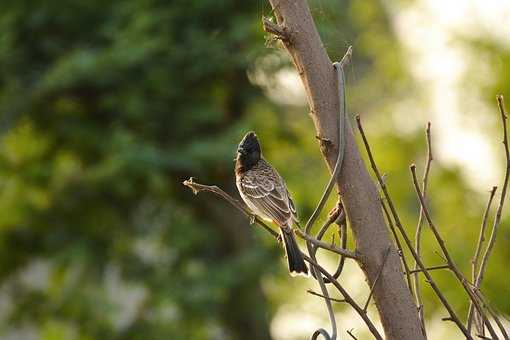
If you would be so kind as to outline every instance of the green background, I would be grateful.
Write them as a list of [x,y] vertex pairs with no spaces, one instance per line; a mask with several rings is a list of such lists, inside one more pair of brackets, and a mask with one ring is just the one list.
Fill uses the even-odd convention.
[[[264,154],[285,178],[303,219],[310,214],[328,178],[305,104],[285,105],[268,97],[267,87],[254,80],[257,74],[265,74],[266,85],[276,81],[273,75],[291,65],[279,43],[271,42],[261,29],[261,17],[272,13],[265,1],[203,0],[171,1],[143,0],[121,1],[76,0],[63,2],[49,1],[2,1],[0,12],[0,339],[276,339],[271,323],[280,308],[290,302],[319,299],[304,292],[314,284],[289,278],[280,247],[262,230],[250,227],[246,218],[225,203],[207,194],[194,195],[180,183],[193,175],[200,183],[215,184],[237,197],[233,175],[233,159],[238,142],[247,130],[255,130],[261,138]],[[419,111],[428,104],[405,66],[408,61],[397,39],[388,13],[379,0],[337,1],[322,0],[309,2],[331,60],[339,60],[349,44],[354,46],[354,60],[347,73],[349,114],[362,113],[373,149],[407,229],[413,235],[419,207],[411,186],[408,165],[416,161],[421,172],[426,152],[424,131],[401,134],[397,123],[388,118],[398,101],[413,98]],[[475,192],[456,167],[434,163],[430,181],[431,210],[455,259],[467,275],[486,197],[485,188]],[[510,291],[506,276],[510,254],[510,231],[505,213],[499,237],[482,290],[499,310],[510,315]],[[510,51],[496,41],[460,39],[476,53],[504,63],[491,85],[481,88],[488,103],[495,108],[495,94],[510,92]],[[461,316],[467,311],[467,298],[449,273],[433,274]],[[427,285],[423,283],[427,317],[437,320],[446,315]],[[430,266],[442,262],[429,230],[425,230],[424,259]],[[495,120],[488,133],[501,155],[499,122]],[[319,309],[322,318],[326,318],[326,309]],[[326,327],[326,321],[312,327]],[[340,313],[347,307],[335,306]]]

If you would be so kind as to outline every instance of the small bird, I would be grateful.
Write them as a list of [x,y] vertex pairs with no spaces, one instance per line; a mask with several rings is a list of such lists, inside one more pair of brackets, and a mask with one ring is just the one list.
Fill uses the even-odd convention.
[[292,229],[292,225],[298,221],[295,207],[283,179],[273,167],[262,157],[260,144],[256,135],[254,132],[248,132],[244,137],[238,146],[235,166],[236,184],[243,201],[247,204],[254,214],[266,220],[272,221],[279,226],[281,238],[283,240],[290,273],[294,276],[299,274],[308,276],[308,268],[304,261],[302,254],[295,239]]

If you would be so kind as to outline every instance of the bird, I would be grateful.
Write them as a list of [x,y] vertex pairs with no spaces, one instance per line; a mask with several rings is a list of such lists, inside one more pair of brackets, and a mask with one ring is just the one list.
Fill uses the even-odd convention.
[[250,131],[243,138],[238,146],[235,161],[235,169],[236,185],[242,199],[256,216],[274,223],[280,228],[280,238],[283,242],[288,263],[289,271],[292,276],[299,275],[308,276],[308,268],[293,233],[292,226],[298,222],[296,208],[283,179],[276,170],[262,156],[260,142],[255,132]]

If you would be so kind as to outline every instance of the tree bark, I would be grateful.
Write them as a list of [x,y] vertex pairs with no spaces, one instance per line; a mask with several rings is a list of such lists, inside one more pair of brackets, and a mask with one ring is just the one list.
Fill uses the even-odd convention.
[[[336,184],[341,196],[356,242],[356,246],[361,258],[359,263],[365,274],[368,285],[372,286],[383,263],[383,257],[387,249],[391,247],[390,252],[382,273],[373,291],[373,296],[380,318],[387,339],[423,339],[418,312],[404,278],[398,254],[391,239],[382,214],[378,192],[360,156],[351,127],[347,123],[345,154],[342,169]],[[335,71],[322,43],[307,4],[305,0],[270,0],[279,26],[276,32],[290,54],[304,85],[317,135],[321,137],[321,150],[330,170],[334,167],[337,156],[338,145],[339,103]]]

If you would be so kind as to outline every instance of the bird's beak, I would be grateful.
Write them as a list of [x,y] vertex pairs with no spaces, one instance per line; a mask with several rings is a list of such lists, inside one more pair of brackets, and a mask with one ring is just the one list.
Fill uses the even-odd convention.
[[246,150],[242,147],[238,147],[237,152],[242,155],[245,155],[246,154]]

